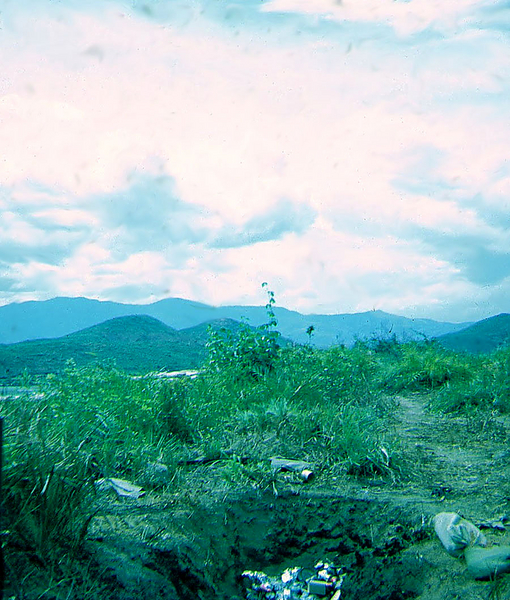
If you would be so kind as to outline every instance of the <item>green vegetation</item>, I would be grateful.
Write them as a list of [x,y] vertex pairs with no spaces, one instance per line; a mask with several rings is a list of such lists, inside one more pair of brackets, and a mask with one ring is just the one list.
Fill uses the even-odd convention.
[[510,344],[510,314],[503,313],[498,315],[482,320],[460,331],[443,335],[437,338],[438,342],[443,346],[448,349],[460,352],[468,352],[476,354],[488,353],[507,346]]
[[[90,521],[99,509],[96,482],[102,478],[124,478],[155,494],[192,495],[197,482],[192,473],[198,463],[218,486],[278,491],[285,481],[271,470],[270,458],[276,456],[307,461],[314,465],[317,484],[330,485],[342,478],[380,478],[398,486],[410,475],[391,425],[397,394],[427,393],[431,410],[446,412],[510,411],[510,350],[501,350],[484,358],[452,353],[430,342],[402,344],[391,340],[318,350],[308,346],[282,345],[273,311],[274,297],[269,293],[268,324],[255,329],[243,325],[236,333],[227,328],[211,330],[202,372],[195,378],[164,379],[152,376],[136,378],[110,364],[95,367],[70,364],[60,372],[36,381],[25,381],[21,395],[2,401],[1,413],[5,420],[4,473],[5,536],[8,575],[22,598],[24,581],[30,573],[43,567],[47,576],[37,598],[50,588],[54,597],[83,597],[98,576],[83,558],[83,543]],[[155,465],[164,468],[165,478],[153,478]],[[74,591],[68,596],[71,581]]]
[[169,327],[155,318],[144,315],[134,315],[115,318],[100,324],[60,338],[36,340],[7,345],[0,345],[0,380],[7,384],[12,382],[26,370],[33,375],[39,376],[63,371],[68,360],[73,360],[78,367],[103,364],[114,359],[117,367],[130,374],[141,374],[151,371],[165,370],[167,371],[198,368],[207,357],[206,346],[208,339],[208,329],[214,331],[221,328],[235,333],[240,326],[237,322],[225,319],[178,331]]
[[400,345],[394,344],[386,348],[379,342],[376,347],[382,355],[388,354],[392,357],[387,367],[382,373],[384,387],[389,391],[398,393],[405,391],[411,392],[439,390],[446,385],[467,381],[470,377],[472,365],[476,361],[472,358],[451,352],[444,349],[435,342],[413,343]]

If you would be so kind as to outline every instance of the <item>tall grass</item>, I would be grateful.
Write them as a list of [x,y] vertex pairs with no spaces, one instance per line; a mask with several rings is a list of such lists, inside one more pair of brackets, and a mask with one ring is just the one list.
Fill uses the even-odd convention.
[[387,348],[383,346],[379,355],[378,380],[380,389],[394,394],[409,393],[426,393],[429,397],[429,405],[432,410],[444,413],[473,413],[479,411],[510,412],[510,347],[502,348],[486,355],[475,355],[447,350],[434,342],[412,343],[393,345]]
[[4,525],[8,532],[7,548],[16,549],[30,559],[19,565],[19,553],[7,553],[7,568],[14,586],[20,586],[29,571],[38,565],[43,566],[50,580],[75,580],[73,556],[78,558],[88,525],[94,513],[95,481],[103,477],[122,477],[148,482],[151,464],[165,461],[171,468],[174,451],[186,426],[172,416],[172,409],[164,410],[175,404],[163,390],[163,385],[152,380],[135,380],[111,367],[77,368],[71,366],[63,374],[50,377],[39,385],[42,394],[25,394],[2,402],[1,413],[5,420],[4,451]]
[[386,360],[386,366],[381,371],[381,383],[386,390],[393,393],[408,392],[429,392],[437,390],[448,384],[469,381],[472,373],[474,359],[468,356],[449,351],[434,342],[414,342],[401,345],[396,351],[393,347],[390,360]]
[[[20,397],[2,401],[0,408],[5,421],[4,503],[8,570],[14,587],[20,588],[30,571],[43,566],[49,582],[72,580],[75,592],[67,597],[82,597],[92,579],[83,570],[81,559],[82,544],[95,511],[96,480],[113,476],[128,479],[162,495],[172,486],[173,494],[192,489],[197,479],[188,476],[187,463],[198,459],[205,464],[215,461],[210,468],[226,486],[275,487],[275,474],[271,472],[269,459],[274,456],[310,461],[327,482],[329,475],[348,477],[383,477],[393,480],[405,476],[398,443],[388,426],[394,406],[392,396],[404,393],[428,393],[431,408],[445,412],[473,410],[510,410],[510,350],[503,350],[482,359],[448,352],[433,344],[363,344],[319,350],[310,346],[282,347],[273,322],[258,330],[243,328],[237,337],[221,332],[211,335],[208,359],[199,377],[165,380],[152,377],[133,378],[110,366],[78,368],[71,363],[65,371],[38,382],[39,395],[26,391]],[[152,465],[164,465],[167,479],[155,481],[151,476]]]
[[470,365],[469,376],[453,381],[438,392],[430,401],[431,408],[440,412],[468,414],[480,411],[490,411],[502,413],[510,413],[510,348],[498,350],[486,356],[468,357],[464,355],[464,360]]

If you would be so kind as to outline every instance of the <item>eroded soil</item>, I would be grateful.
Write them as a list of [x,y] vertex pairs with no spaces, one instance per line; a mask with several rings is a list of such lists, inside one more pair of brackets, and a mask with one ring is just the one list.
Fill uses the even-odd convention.
[[[90,525],[86,547],[87,557],[103,587],[100,597],[118,600],[150,599],[241,599],[240,575],[246,569],[261,570],[274,575],[293,565],[311,568],[319,560],[329,561],[348,570],[341,597],[347,599],[397,600],[408,598],[431,600],[510,598],[510,575],[493,582],[475,582],[467,573],[462,559],[454,559],[442,549],[429,520],[440,511],[455,511],[478,525],[495,521],[510,513],[510,418],[500,415],[474,419],[436,415],[426,411],[427,399],[421,396],[399,398],[399,407],[388,427],[398,435],[410,476],[402,481],[376,479],[357,481],[348,477],[332,480],[320,474],[310,484],[291,481],[282,474],[268,489],[237,489],[219,483],[215,464],[193,467],[196,486],[188,497],[163,495],[152,492],[138,499],[119,499],[113,494],[98,497],[98,511]],[[491,528],[484,531],[491,542],[510,544],[510,533]]]

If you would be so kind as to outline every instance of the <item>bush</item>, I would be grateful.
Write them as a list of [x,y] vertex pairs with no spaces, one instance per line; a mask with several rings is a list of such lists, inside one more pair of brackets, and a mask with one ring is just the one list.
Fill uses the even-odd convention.
[[267,323],[256,328],[252,328],[247,323],[242,323],[239,332],[235,333],[225,328],[215,331],[209,328],[209,340],[207,344],[208,358],[207,367],[214,371],[231,371],[236,378],[246,380],[258,380],[268,373],[274,370],[280,349],[279,341],[280,333],[276,330],[277,322],[273,308],[275,301],[273,292],[268,291],[268,301],[266,308],[268,319]]

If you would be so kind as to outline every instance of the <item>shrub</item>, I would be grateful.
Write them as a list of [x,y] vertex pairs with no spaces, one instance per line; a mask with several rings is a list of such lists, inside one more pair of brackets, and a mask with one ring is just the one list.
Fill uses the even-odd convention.
[[231,370],[237,379],[260,380],[264,375],[273,370],[279,355],[280,347],[279,343],[280,333],[276,330],[277,322],[273,308],[275,301],[273,292],[268,290],[268,302],[266,306],[268,322],[256,328],[252,328],[246,323],[242,323],[239,332],[235,333],[230,330],[223,328],[218,331],[209,330],[209,340],[207,344],[208,358],[208,368],[215,371],[222,370]]

